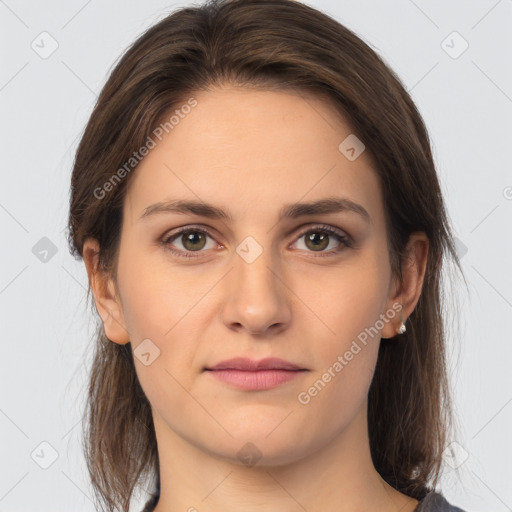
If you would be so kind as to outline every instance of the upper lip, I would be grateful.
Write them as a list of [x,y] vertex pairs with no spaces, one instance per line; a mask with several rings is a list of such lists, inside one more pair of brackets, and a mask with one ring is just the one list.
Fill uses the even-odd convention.
[[271,370],[303,370],[306,369],[294,364],[279,358],[266,358],[258,361],[247,358],[243,358],[239,357],[223,361],[214,366],[204,368],[207,370],[223,370],[230,369],[244,371]]

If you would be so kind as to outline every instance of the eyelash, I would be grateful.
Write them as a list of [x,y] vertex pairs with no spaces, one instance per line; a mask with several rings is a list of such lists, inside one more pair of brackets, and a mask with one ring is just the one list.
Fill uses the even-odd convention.
[[[328,225],[316,225],[303,230],[297,236],[297,240],[309,233],[319,233],[331,235],[339,240],[341,247],[327,251],[323,251],[313,255],[315,257],[326,257],[333,256],[343,250],[343,247],[350,248],[353,246],[351,238],[349,236],[340,234],[340,231]],[[167,250],[179,257],[188,258],[193,258],[200,257],[199,254],[205,251],[185,251],[173,249],[169,244],[181,235],[185,233],[193,233],[198,232],[207,235],[213,239],[214,237],[212,233],[207,229],[203,227],[187,226],[169,236],[164,236],[161,242]],[[306,251],[308,252],[315,253],[315,251]],[[198,255],[193,254],[194,252],[199,253]]]

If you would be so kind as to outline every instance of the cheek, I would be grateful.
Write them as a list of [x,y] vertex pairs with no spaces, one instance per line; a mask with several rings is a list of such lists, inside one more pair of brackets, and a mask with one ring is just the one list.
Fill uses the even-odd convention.
[[[201,340],[205,339],[204,326],[212,309],[210,292],[219,276],[204,273],[200,275],[195,267],[179,268],[171,265],[162,250],[158,249],[161,254],[144,253],[132,244],[123,248],[121,252],[125,257],[119,259],[118,272],[120,292],[123,299],[123,310],[124,320],[130,336],[137,375],[142,386],[151,402],[165,404],[179,402],[179,407],[188,408],[190,399],[184,392],[184,388],[189,389],[202,369]],[[145,342],[157,355],[151,364],[146,366],[137,356],[144,348],[137,349],[140,343],[149,339],[151,343]]]
[[[178,409],[185,415],[188,411],[197,415],[197,411],[189,411],[194,402],[185,390],[190,388],[196,373],[197,340],[200,329],[196,316],[201,310],[201,304],[197,305],[198,301],[211,287],[210,283],[183,272],[171,272],[169,265],[133,251],[127,250],[123,253],[131,256],[119,261],[118,272],[120,291],[123,301],[123,315],[132,343],[136,373],[142,388],[150,402],[161,415],[172,417]],[[150,355],[149,364],[145,364],[139,355],[142,351],[143,341],[149,349]]]
[[128,245],[120,251],[124,256],[119,259],[118,272],[120,291],[123,298],[123,313],[127,328],[136,344],[141,340],[147,338],[163,341],[171,338],[181,328],[180,324],[187,316],[198,302],[199,298],[207,292],[211,285],[207,280],[198,278],[197,274],[179,269],[173,271],[162,249],[155,249],[162,254],[156,257]]
[[[312,403],[335,406],[341,402],[350,408],[356,407],[366,394],[372,378],[377,359],[382,327],[381,316],[387,296],[388,273],[384,264],[379,260],[378,251],[368,251],[359,257],[351,259],[350,263],[328,272],[321,271],[315,276],[301,279],[298,293],[302,293],[303,300],[317,315],[311,315],[311,321],[316,328],[309,328],[310,333],[316,332],[312,356],[316,363],[315,373],[310,380],[313,387],[310,393],[305,390]],[[314,284],[313,293],[310,288]]]
[[388,285],[388,273],[386,267],[379,262],[379,257],[374,257],[371,251],[367,251],[341,264],[338,268],[324,269],[316,269],[315,273],[298,278],[296,287],[297,295],[301,298],[310,317],[317,327],[317,331],[324,340],[333,339],[333,343],[322,344],[322,347],[334,347],[338,350],[342,350],[354,339],[375,325],[381,314],[387,299]]
[[303,413],[314,419],[305,427],[304,436],[313,435],[316,429],[322,428],[334,435],[336,431],[346,426],[360,412],[368,393],[377,361],[380,342],[380,329],[375,326],[382,312],[382,305],[385,301],[386,282],[382,280],[381,267],[366,260],[365,264],[341,271],[332,279],[324,284],[330,292],[316,298],[315,306],[324,324],[315,319],[315,323],[319,326],[316,331],[324,334],[316,336],[317,342],[312,349],[312,360],[316,361],[315,370],[305,384],[297,398],[303,409]]

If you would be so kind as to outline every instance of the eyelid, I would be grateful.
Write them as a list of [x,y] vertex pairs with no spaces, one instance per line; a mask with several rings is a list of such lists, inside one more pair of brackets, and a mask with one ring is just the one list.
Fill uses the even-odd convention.
[[299,238],[306,234],[310,232],[314,232],[316,230],[320,231],[324,231],[337,236],[347,241],[347,242],[352,241],[352,237],[346,232],[340,229],[335,227],[328,224],[315,223],[311,223],[299,232],[294,238]]

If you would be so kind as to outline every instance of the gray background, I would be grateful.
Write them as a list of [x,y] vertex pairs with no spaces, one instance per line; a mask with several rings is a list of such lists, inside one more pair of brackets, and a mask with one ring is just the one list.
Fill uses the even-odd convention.
[[[65,237],[69,180],[74,152],[97,95],[117,58],[142,31],[185,2],[69,0],[26,1],[0,0],[0,54],[1,161],[0,218],[2,237],[0,276],[0,311],[2,326],[0,369],[0,511],[92,511],[91,491],[80,447],[80,424],[93,324],[87,305],[85,268],[68,254]],[[445,455],[446,469],[441,488],[450,501],[470,511],[512,511],[511,461],[512,387],[510,382],[512,311],[512,239],[510,226],[512,214],[512,143],[511,1],[347,1],[322,0],[308,2],[344,23],[373,47],[398,74],[421,111],[432,139],[433,149],[469,286],[469,295],[458,285],[446,290],[450,296],[459,297],[460,310],[450,338],[450,364],[460,428],[453,456]]]

